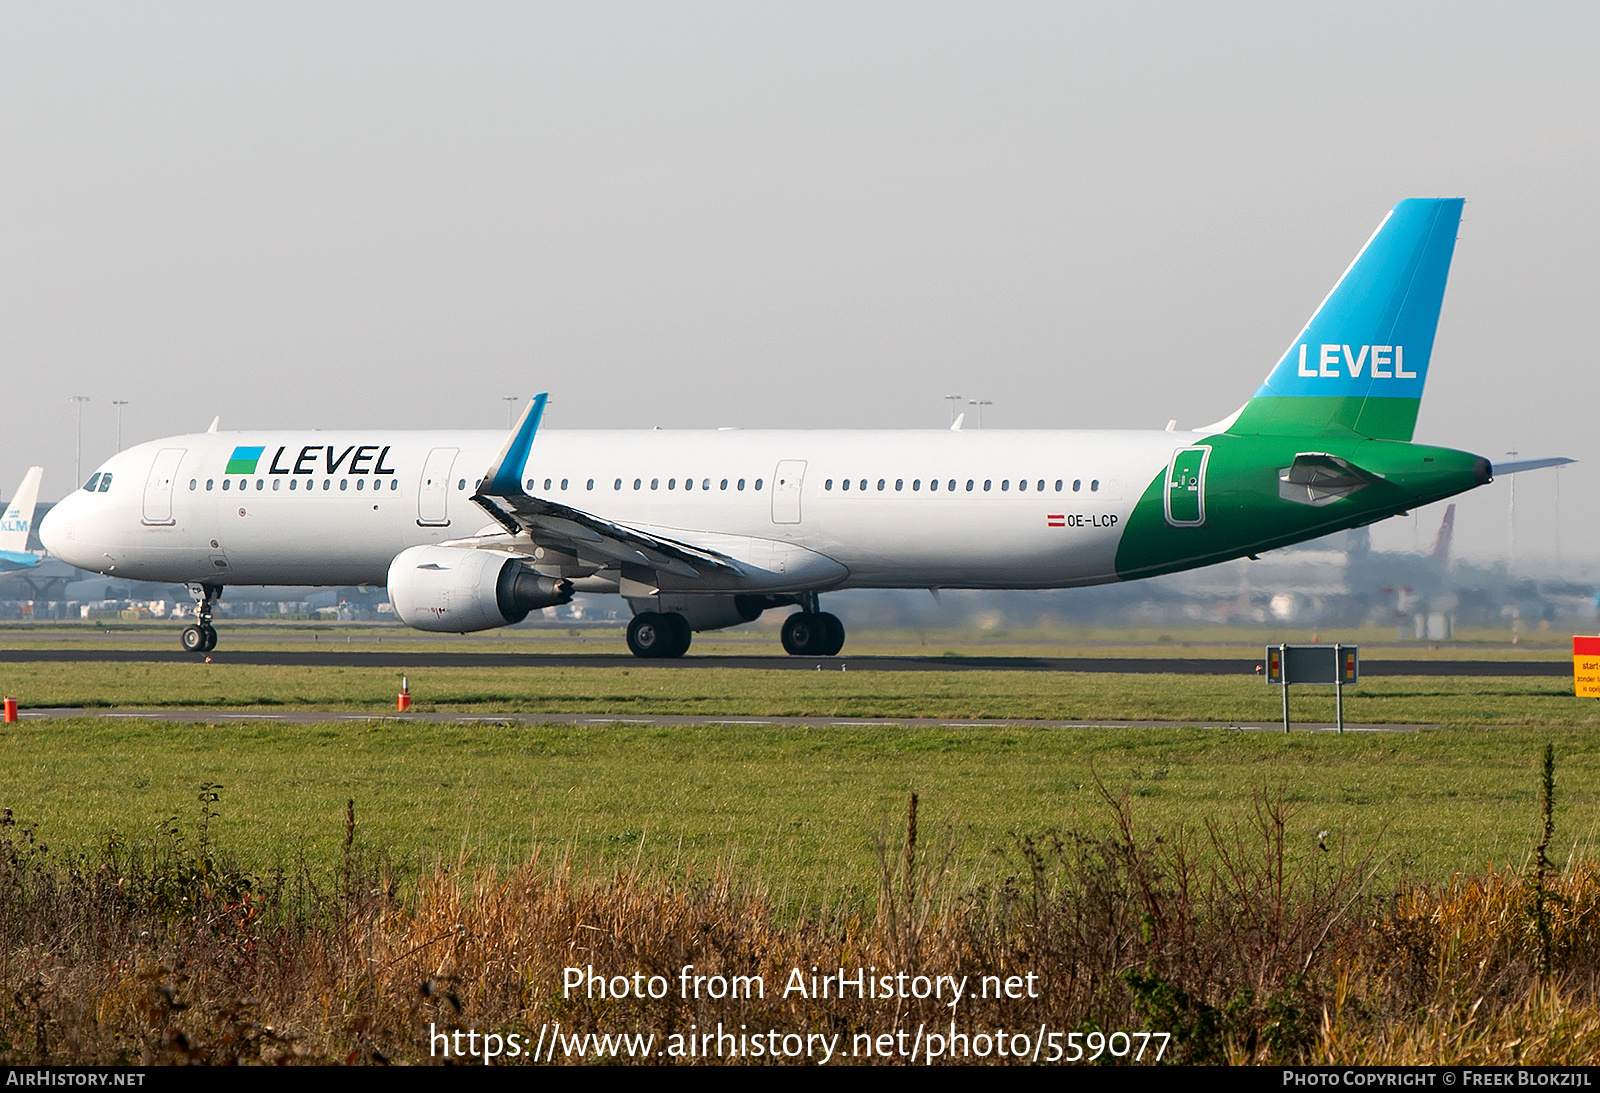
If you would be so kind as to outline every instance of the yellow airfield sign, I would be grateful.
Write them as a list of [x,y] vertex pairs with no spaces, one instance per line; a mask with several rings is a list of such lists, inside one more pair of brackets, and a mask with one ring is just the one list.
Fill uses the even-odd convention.
[[1575,695],[1582,697],[1600,697],[1600,637],[1573,636],[1573,662]]

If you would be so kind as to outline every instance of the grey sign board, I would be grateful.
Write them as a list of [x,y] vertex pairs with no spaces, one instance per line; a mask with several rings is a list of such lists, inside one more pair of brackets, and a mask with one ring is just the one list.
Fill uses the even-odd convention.
[[1290,731],[1288,687],[1293,684],[1331,685],[1335,687],[1336,719],[1339,731],[1343,732],[1342,687],[1359,682],[1359,648],[1354,645],[1331,644],[1295,645],[1282,644],[1265,647],[1265,681],[1283,688],[1283,716],[1285,731]]

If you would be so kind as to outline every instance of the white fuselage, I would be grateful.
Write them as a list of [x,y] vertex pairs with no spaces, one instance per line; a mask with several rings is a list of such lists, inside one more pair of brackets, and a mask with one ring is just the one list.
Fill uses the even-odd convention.
[[[529,494],[681,542],[719,550],[736,540],[776,541],[837,561],[820,587],[1050,588],[1116,581],[1114,557],[1133,505],[1192,434],[1098,431],[540,431],[523,475]],[[82,568],[150,581],[313,585],[382,584],[391,560],[406,547],[461,539],[497,529],[470,497],[507,439],[503,432],[407,432],[397,431],[207,433],[156,440],[121,452],[100,467],[113,481],[105,491],[76,491],[51,510],[42,533],[55,556]],[[261,448],[249,473],[228,473],[230,458]]]

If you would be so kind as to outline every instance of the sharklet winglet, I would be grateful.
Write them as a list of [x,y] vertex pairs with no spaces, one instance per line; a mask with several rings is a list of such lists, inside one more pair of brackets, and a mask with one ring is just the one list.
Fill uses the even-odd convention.
[[496,461],[487,472],[478,493],[487,496],[513,496],[526,494],[522,482],[522,475],[548,397],[548,393],[540,393],[530,401]]

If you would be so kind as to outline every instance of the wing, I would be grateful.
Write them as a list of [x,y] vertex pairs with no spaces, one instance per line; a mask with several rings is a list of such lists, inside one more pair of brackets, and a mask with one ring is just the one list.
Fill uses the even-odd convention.
[[[607,520],[559,503],[531,495],[525,490],[522,476],[548,395],[540,393],[529,403],[507,443],[471,498],[508,532],[514,541],[525,537],[529,544],[573,558],[581,568],[605,569],[622,568],[624,577],[658,587],[663,573],[695,585],[724,586],[745,576],[744,568],[727,555]],[[636,570],[650,570],[655,579]]]

